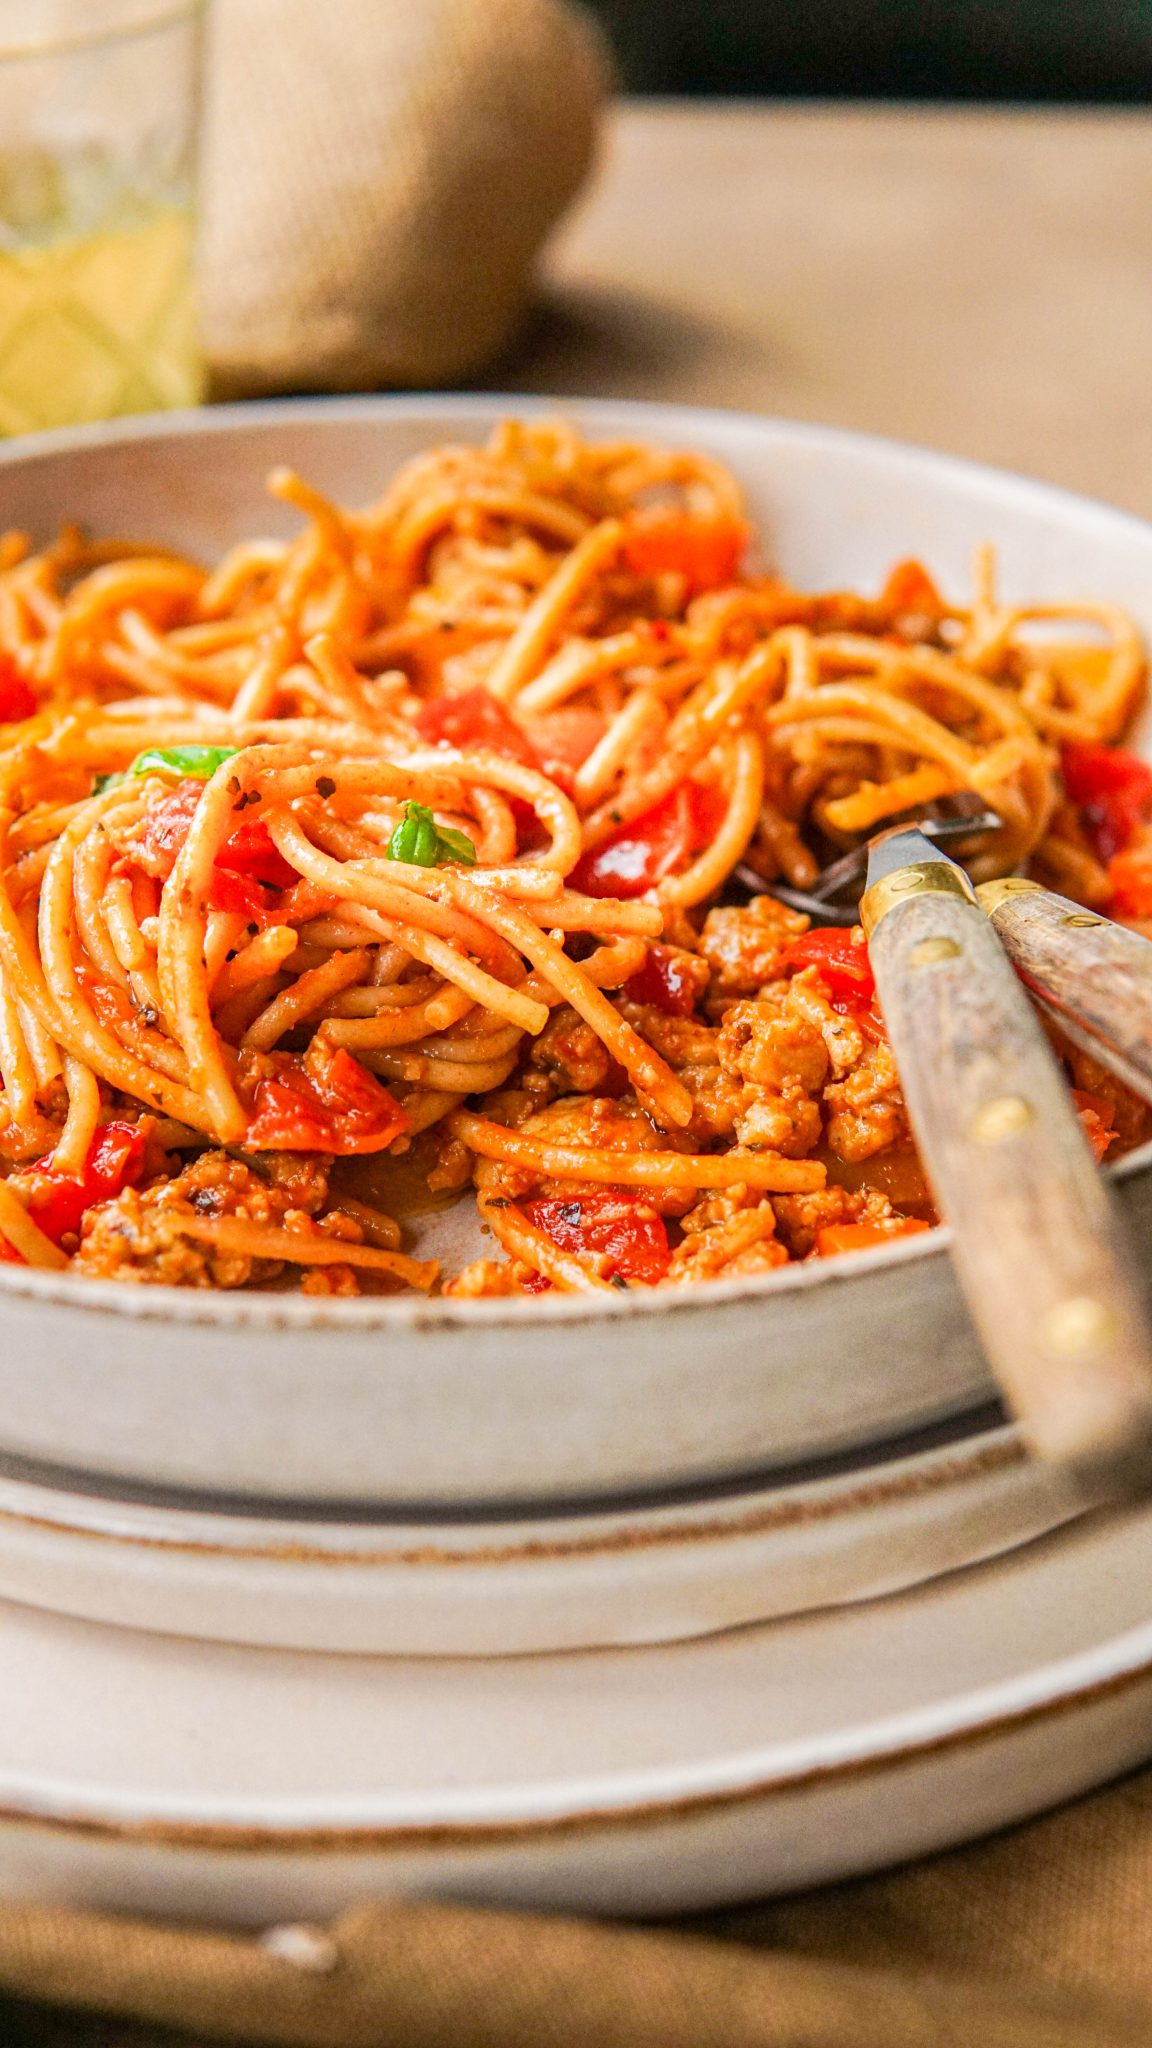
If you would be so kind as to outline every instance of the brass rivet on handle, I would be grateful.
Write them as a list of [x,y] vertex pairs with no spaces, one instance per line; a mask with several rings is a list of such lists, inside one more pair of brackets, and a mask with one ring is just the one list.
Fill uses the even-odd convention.
[[1004,1096],[992,1099],[981,1106],[974,1115],[968,1128],[968,1134],[975,1142],[989,1145],[998,1143],[1020,1132],[1033,1121],[1034,1113],[1030,1104],[1021,1096]]
[[1118,1328],[1118,1318],[1104,1303],[1091,1296],[1073,1296],[1056,1305],[1045,1318],[1041,1330],[1042,1337],[1050,1349],[1064,1356],[1074,1356],[1101,1348],[1113,1338]]
[[1028,879],[1017,876],[1006,876],[978,885],[975,893],[978,901],[987,914],[992,916],[1005,900],[1025,894],[1039,893],[1040,885]]
[[913,967],[926,966],[960,956],[962,950],[955,939],[941,935],[924,939],[916,945],[909,957],[909,964]]
[[1064,916],[1060,919],[1060,923],[1063,927],[1078,928],[1093,928],[1101,925],[1106,921],[1089,913],[1076,913]]

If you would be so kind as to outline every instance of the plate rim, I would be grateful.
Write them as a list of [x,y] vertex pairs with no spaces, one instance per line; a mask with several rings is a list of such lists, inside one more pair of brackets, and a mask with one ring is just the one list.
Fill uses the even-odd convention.
[[[715,1765],[661,1765],[631,1772],[631,1782],[614,1791],[606,1774],[570,1781],[576,1805],[548,1785],[500,1798],[498,1787],[459,1797],[454,1815],[419,1810],[420,1797],[395,1800],[412,1807],[411,1817],[354,1819],[340,1810],[348,1798],[334,1800],[325,1820],[314,1817],[312,1801],[285,1799],[283,1819],[194,1815],[180,1809],[190,1801],[174,1798],[161,1809],[125,1791],[105,1801],[36,1795],[0,1781],[0,1829],[23,1827],[145,1847],[222,1853],[335,1855],[521,1843],[610,1830],[618,1832],[707,1817],[731,1809],[907,1768],[1091,1708],[1152,1681],[1152,1624],[1150,1620],[1071,1656],[1051,1659],[1035,1670],[903,1713],[883,1715],[865,1733],[832,1731],[811,1743],[812,1756],[765,1770],[754,1749]],[[672,1646],[679,1656],[690,1656],[699,1643]],[[227,1656],[234,1646],[213,1646]],[[590,1654],[633,1655],[622,1650]],[[800,1748],[795,1737],[783,1750]]]
[[[846,1518],[957,1492],[1031,1463],[1017,1426],[1002,1424],[961,1439],[841,1473],[774,1484],[769,1474],[762,1485],[668,1503],[655,1499],[619,1507],[606,1506],[567,1515],[546,1511],[513,1521],[495,1516],[466,1523],[437,1523],[432,1514],[403,1523],[381,1512],[378,1523],[250,1514],[180,1502],[139,1502],[108,1495],[71,1492],[0,1474],[0,1524],[66,1540],[80,1539],[132,1551],[355,1569],[403,1567],[447,1569],[535,1564],[739,1541],[771,1532],[831,1525]],[[249,1531],[263,1523],[295,1533],[261,1542],[246,1535],[234,1541],[162,1531],[166,1517],[186,1530],[189,1525]],[[372,1548],[375,1528],[397,1534],[409,1527],[413,1540]],[[21,1506],[11,1496],[45,1494],[45,1507]],[[451,1544],[449,1530],[474,1532],[476,1542]],[[355,1531],[364,1535],[363,1547],[336,1545]],[[72,1517],[47,1505],[52,1501],[78,1504]],[[121,1526],[99,1526],[100,1513],[120,1518]],[[1091,1511],[1088,1499],[1074,1513]]]

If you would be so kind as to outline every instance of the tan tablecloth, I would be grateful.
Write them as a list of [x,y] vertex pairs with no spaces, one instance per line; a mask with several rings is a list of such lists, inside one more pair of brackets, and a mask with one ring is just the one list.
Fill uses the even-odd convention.
[[[754,407],[889,432],[1039,473],[1152,515],[1152,439],[1143,430],[1152,364],[1152,119],[1144,116],[693,108],[624,111],[598,186],[554,253],[533,334],[489,380],[506,388],[643,395]],[[194,2037],[381,2048],[818,2048],[1129,2048],[1152,2041],[1152,1778],[1142,1777],[1019,1831],[896,1874],[656,1933],[431,1908],[364,1908],[333,1931],[333,1969],[313,1975],[244,1941],[0,1909],[0,2040],[6,2048],[144,2048]],[[41,2003],[3,2002],[6,1991],[140,2016],[142,2024],[54,2013]]]
[[143,2017],[140,2027],[0,2003],[3,2048],[176,2048],[180,2040],[298,2044],[300,2048],[1145,2048],[1152,2036],[1152,1780],[1143,1776],[1029,1827],[905,1871],[672,1929],[642,1931],[442,1907],[365,1905],[332,1929],[330,1968],[314,1972],[272,1957],[253,1940],[149,1929],[34,1910],[0,1912],[0,1984]]
[[547,268],[548,303],[527,345],[489,379],[505,388],[656,397],[777,412],[898,436],[1047,477],[1152,517],[1152,438],[1144,430],[1152,387],[1152,115],[1139,112],[824,109],[706,104],[626,108],[615,120],[599,179],[562,235]]

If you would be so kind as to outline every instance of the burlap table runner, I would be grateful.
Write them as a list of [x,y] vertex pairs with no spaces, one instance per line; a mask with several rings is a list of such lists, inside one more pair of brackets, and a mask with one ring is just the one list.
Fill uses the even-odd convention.
[[590,16],[561,0],[213,0],[207,76],[199,273],[202,332],[217,395],[441,384],[468,376],[507,340],[525,305],[534,255],[588,170],[609,73],[604,44]]
[[163,2048],[187,2042],[292,2044],[292,2048],[1148,2048],[1152,2034],[1152,1775],[1145,1773],[1041,1821],[892,1874],[658,1929],[638,1929],[440,1905],[364,1903],[303,1951],[318,1968],[279,1958],[255,1938],[182,1930],[40,1908],[0,1908],[0,2039],[6,2048]]

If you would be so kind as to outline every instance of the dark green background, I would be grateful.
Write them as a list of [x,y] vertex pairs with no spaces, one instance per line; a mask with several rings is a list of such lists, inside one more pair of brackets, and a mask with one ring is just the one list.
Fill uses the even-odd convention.
[[626,86],[637,92],[874,97],[1143,101],[1152,96],[1152,0],[588,0],[612,35]]

